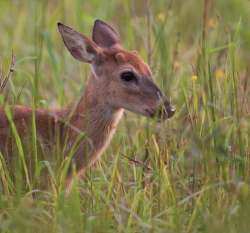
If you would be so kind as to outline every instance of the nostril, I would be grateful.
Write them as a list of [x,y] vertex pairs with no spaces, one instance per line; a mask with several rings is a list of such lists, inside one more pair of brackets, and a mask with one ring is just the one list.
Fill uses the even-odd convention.
[[169,108],[169,110],[170,112],[175,113],[176,109],[176,107],[171,105]]
[[168,118],[172,117],[176,111],[176,107],[170,103],[171,102],[166,99],[164,102],[165,112],[166,110],[167,118]]
[[171,105],[169,105],[168,107],[167,105],[166,111],[167,109],[168,118],[172,117],[176,111],[176,110],[175,106]]

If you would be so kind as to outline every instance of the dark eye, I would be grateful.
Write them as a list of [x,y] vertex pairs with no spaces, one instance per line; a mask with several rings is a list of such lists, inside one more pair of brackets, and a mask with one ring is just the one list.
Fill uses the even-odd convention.
[[121,79],[126,82],[133,82],[131,81],[137,82],[137,80],[136,76],[133,72],[129,71],[125,71],[127,72],[123,72],[121,75]]

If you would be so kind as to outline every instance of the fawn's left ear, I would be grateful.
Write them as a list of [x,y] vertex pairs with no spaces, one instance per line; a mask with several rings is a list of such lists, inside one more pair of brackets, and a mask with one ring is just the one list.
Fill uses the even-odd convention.
[[109,48],[117,44],[120,44],[120,40],[119,35],[111,26],[104,22],[100,20],[96,20],[94,24],[92,35],[92,39],[95,43],[101,47],[108,48]]
[[81,61],[91,63],[95,60],[98,54],[98,46],[91,40],[85,36],[69,27],[61,23],[58,23],[58,28],[61,35],[63,39],[65,45],[73,57]]

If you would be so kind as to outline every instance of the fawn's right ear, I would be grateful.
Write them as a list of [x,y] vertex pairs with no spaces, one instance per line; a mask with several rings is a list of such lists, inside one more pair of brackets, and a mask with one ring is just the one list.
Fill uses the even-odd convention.
[[91,63],[94,61],[98,53],[98,46],[91,40],[86,37],[80,33],[65,25],[61,23],[58,23],[58,28],[63,40],[65,45],[73,57],[81,61]]

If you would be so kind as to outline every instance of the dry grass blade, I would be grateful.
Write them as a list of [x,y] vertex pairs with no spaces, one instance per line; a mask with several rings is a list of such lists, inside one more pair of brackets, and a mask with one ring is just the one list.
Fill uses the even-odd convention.
[[0,94],[4,92],[3,91],[7,84],[9,79],[10,79],[14,71],[15,61],[15,57],[13,53],[12,54],[11,61],[9,69],[7,75],[5,76],[2,74],[0,77]]
[[146,165],[145,164],[145,163],[139,160],[134,159],[127,156],[123,154],[122,155],[123,157],[130,161],[130,162],[135,164],[136,165],[142,166],[144,168],[149,171],[153,170],[152,169],[152,168]]

